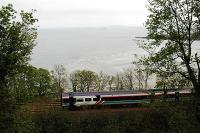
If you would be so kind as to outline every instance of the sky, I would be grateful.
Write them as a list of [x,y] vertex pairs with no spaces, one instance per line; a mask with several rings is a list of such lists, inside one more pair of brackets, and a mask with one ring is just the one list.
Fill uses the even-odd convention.
[[75,27],[87,27],[110,26],[143,26],[144,23],[147,17],[148,13],[146,5],[147,5],[147,0],[0,0],[0,6],[5,5],[9,3],[13,4],[15,9],[19,11],[20,10],[24,10],[29,11],[32,9],[38,10],[34,14],[37,19],[39,20],[38,25],[42,28],[52,28]]

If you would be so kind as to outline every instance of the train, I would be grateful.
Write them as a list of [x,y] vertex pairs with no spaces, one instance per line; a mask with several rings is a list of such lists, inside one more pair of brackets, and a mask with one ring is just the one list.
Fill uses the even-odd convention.
[[174,90],[176,89],[164,90],[153,89],[151,90],[146,90],[140,91],[142,90],[132,91],[123,91],[103,92],[74,92],[62,93],[61,98],[61,106],[64,108],[73,109],[74,107],[91,106],[102,106],[111,105],[109,106],[116,105],[130,105],[135,104],[150,103],[156,100],[160,100],[164,99],[168,101],[179,101],[181,97],[181,99],[187,99],[192,95],[192,91],[190,90]]

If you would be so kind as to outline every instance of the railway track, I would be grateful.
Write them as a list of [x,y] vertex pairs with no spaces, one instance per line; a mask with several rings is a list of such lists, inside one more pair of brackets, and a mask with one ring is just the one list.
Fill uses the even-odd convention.
[[65,113],[64,112],[72,114],[83,114],[87,112],[88,113],[112,113],[123,112],[140,111],[150,111],[150,109],[146,107],[147,108],[134,106],[130,107],[122,107],[124,106],[118,107],[111,107],[95,108],[77,108],[76,110],[72,111],[71,111],[66,108],[63,109],[60,105],[60,103],[58,102],[52,102],[50,103],[29,103],[22,105],[23,107],[27,108],[30,112],[35,113],[39,113],[53,111],[61,112]]
[[56,100],[50,100],[43,98],[38,98],[36,99],[32,102],[24,103],[20,105],[22,107],[30,111],[31,112],[35,113],[40,112],[46,112],[52,110],[59,110],[59,109],[61,110],[60,102]]

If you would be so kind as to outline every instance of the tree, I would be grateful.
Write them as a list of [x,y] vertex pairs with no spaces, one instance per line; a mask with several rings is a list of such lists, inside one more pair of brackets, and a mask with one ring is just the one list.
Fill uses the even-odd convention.
[[134,69],[132,68],[128,68],[124,70],[124,79],[125,85],[128,90],[133,90],[134,88]]
[[135,78],[137,79],[138,83],[138,89],[143,89],[143,85],[144,77],[142,69],[139,67],[138,66],[135,70]]
[[[138,87],[140,90],[141,86],[144,86],[145,89],[149,88],[148,87],[148,81],[151,77],[152,73],[152,70],[151,65],[150,65],[146,62],[142,62],[140,58],[136,53],[134,56],[135,57],[135,61],[133,61],[133,64],[135,68],[134,69],[135,73],[135,77],[138,81]],[[143,57],[145,57],[144,55]]]
[[16,12],[11,4],[4,6],[0,9],[0,58],[0,81],[2,82],[6,82],[6,77],[10,75],[11,76],[17,72],[20,68],[26,66],[29,59],[30,59],[30,55],[34,46],[35,46],[35,40],[37,36],[36,28],[33,24],[38,20],[33,18],[32,13],[21,11],[20,16],[20,20],[15,18],[17,17]]
[[113,76],[109,76],[109,79],[108,83],[109,87],[109,91],[110,91],[114,90],[114,86],[113,88],[115,77]]
[[19,73],[13,77],[10,77],[9,79],[8,86],[12,93],[12,94],[18,102],[24,102],[33,98],[36,96],[44,96],[52,92],[52,81],[51,76],[48,70],[47,69],[39,68],[34,67],[30,65],[25,68]]
[[95,83],[97,79],[97,74],[95,72],[87,70],[79,70],[74,72],[73,72],[70,77],[71,77],[70,79],[72,83],[73,89],[74,90],[82,92],[86,92],[84,91],[88,92],[91,91],[92,86],[94,90]]
[[94,84],[97,79],[97,74],[95,72],[86,70],[84,70],[81,72],[81,76],[84,81],[85,81],[86,87],[86,91],[89,92],[91,87],[95,85]]
[[24,68],[20,71],[21,72],[17,74],[13,77],[10,77],[8,82],[8,86],[12,93],[12,94],[16,100],[17,103],[25,102],[32,99],[33,98],[37,95],[37,91],[34,85],[37,75],[37,68],[34,67],[30,65]]
[[197,97],[200,97],[200,57],[198,51],[194,49],[195,41],[200,38],[200,4],[199,0],[149,0],[149,8],[150,14],[146,22],[146,27],[148,31],[148,38],[150,38],[149,42],[139,45],[149,53],[149,57],[141,59],[141,63],[151,66],[152,70],[156,73],[171,76],[177,73],[189,80],[190,80],[195,90]]
[[191,82],[180,75],[180,74],[176,73],[178,74],[174,74],[174,75],[169,77],[166,75],[167,76],[161,75],[157,75],[156,86],[156,88],[165,89],[177,89],[186,88],[190,88],[191,86]]
[[[35,45],[35,40],[37,36],[36,28],[34,25],[37,20],[37,19],[33,18],[33,17],[32,13],[28,12],[21,11],[19,15],[17,15],[17,12],[12,8],[14,7],[10,4],[6,6],[2,6],[0,9],[0,100],[0,109],[1,107],[0,114],[0,128],[1,132],[11,132],[12,127],[13,123],[14,105],[15,105],[13,101],[12,102],[12,97],[8,88],[8,81],[9,77],[13,77],[21,68],[26,66],[28,62],[32,50]],[[15,16],[20,16],[17,18]]]
[[114,84],[115,82],[115,90],[124,90],[125,89],[124,78],[122,73],[117,73],[115,77]]
[[76,91],[79,92],[85,92],[86,88],[85,78],[85,74],[83,73],[81,72],[83,71],[78,70],[76,71],[74,71],[74,72],[70,74],[70,79],[72,86],[73,91],[76,92]]
[[63,91],[64,93],[64,91],[67,87],[68,83],[67,78],[67,73],[66,68],[62,65],[56,65],[55,64],[54,69],[51,73],[52,73],[53,81],[55,86],[54,86],[58,92],[59,96]]
[[73,92],[77,92],[78,87],[79,83],[78,76],[78,72],[77,71],[70,74],[70,79],[72,87]]
[[144,77],[144,88],[147,89],[148,87],[148,81],[151,76],[151,72],[150,68],[146,67],[143,69]]
[[108,85],[109,79],[109,75],[106,74],[102,72],[101,72],[97,75],[96,84],[96,89],[97,91],[101,91],[105,90]]
[[51,76],[48,70],[42,68],[38,68],[40,69],[37,69],[36,78],[35,86],[39,96],[44,96],[48,94],[48,91],[52,90],[51,89]]

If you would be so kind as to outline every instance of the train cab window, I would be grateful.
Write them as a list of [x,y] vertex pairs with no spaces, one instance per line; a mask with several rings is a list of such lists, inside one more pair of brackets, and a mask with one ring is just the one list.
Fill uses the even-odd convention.
[[93,98],[93,101],[97,101],[97,98]]
[[77,97],[76,102],[83,102],[83,98],[78,98]]
[[69,103],[69,99],[63,99],[63,103]]
[[75,102],[76,102],[76,98],[70,97],[69,96],[69,101],[70,103]]
[[91,100],[91,98],[85,98],[86,103],[87,102],[90,102]]

